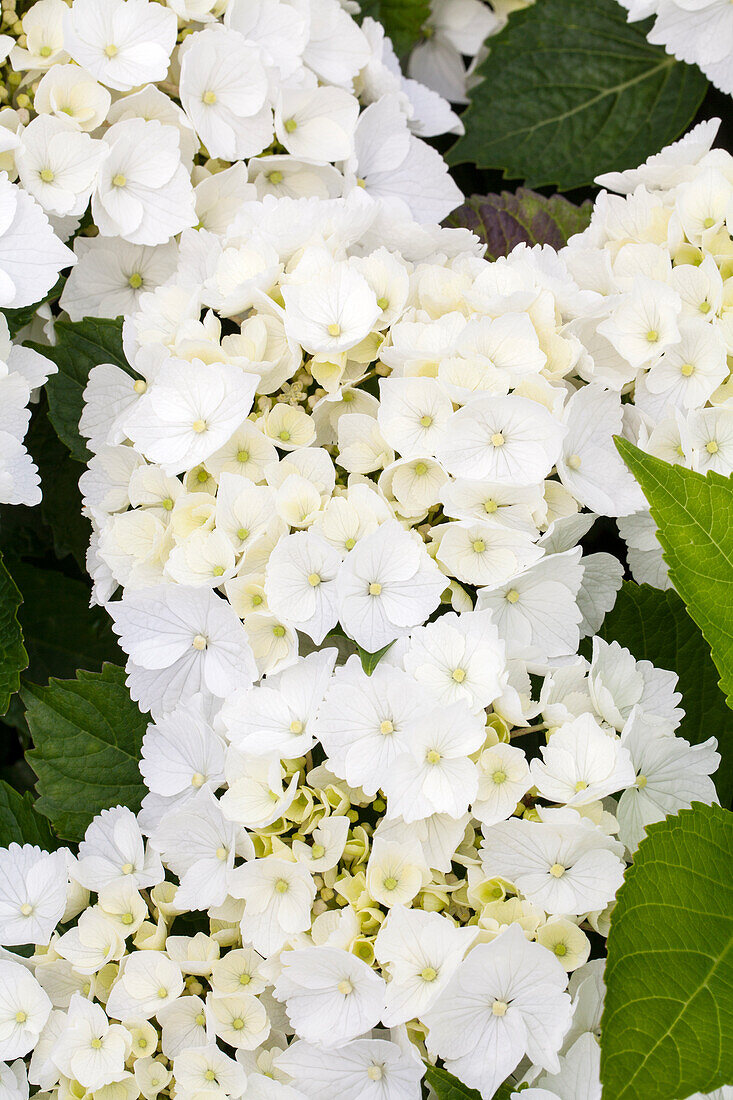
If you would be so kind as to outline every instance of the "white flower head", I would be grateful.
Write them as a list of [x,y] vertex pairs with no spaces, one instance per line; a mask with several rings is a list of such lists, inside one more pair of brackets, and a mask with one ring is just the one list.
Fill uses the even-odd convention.
[[127,593],[112,609],[114,628],[130,658],[128,665],[128,683],[133,696],[144,709],[162,713],[172,710],[176,704],[199,692],[222,699],[236,687],[255,682],[257,671],[247,634],[232,608],[209,589],[169,585]]
[[368,964],[349,952],[324,945],[289,951],[283,957],[283,971],[275,983],[275,996],[285,1003],[289,1019],[298,1035],[306,1041],[329,1047],[338,1047],[370,1030],[382,1017],[385,1001],[385,982]]
[[622,881],[625,866],[620,857],[623,846],[585,818],[553,823],[549,821],[535,822],[514,818],[483,828],[484,836],[481,851],[482,863],[485,873],[491,877],[500,876],[515,884],[529,901],[551,914],[579,914],[604,907],[614,896]]
[[247,691],[237,692],[224,702],[219,719],[231,743],[248,754],[267,756],[277,755],[284,759],[292,759],[302,756],[311,749],[320,733],[320,725],[317,714],[331,677],[337,655],[337,650],[329,649],[310,654],[288,668],[264,678],[259,685]]
[[147,390],[126,419],[126,428],[134,442],[150,461],[159,462],[167,474],[176,474],[204,461],[221,447],[246,418],[252,404],[257,378],[229,364],[221,363],[204,364],[171,360],[160,368],[153,383]]
[[0,958],[0,1060],[11,1060],[25,1055],[34,1048],[51,1012],[51,1001],[29,969],[19,963]]
[[52,1056],[62,1073],[90,1089],[100,1089],[124,1077],[126,1060],[131,1053],[132,1039],[127,1029],[120,1024],[111,1023],[101,1005],[92,1003],[77,993],[71,999],[64,1029],[56,1042]]
[[694,801],[717,803],[715,784],[710,776],[718,768],[720,761],[715,737],[696,745],[691,745],[682,737],[671,735],[665,722],[644,713],[642,708],[634,707],[622,732],[621,743],[630,755],[635,778],[621,795],[616,812],[619,823],[619,836],[631,851],[635,850],[645,833],[646,826],[688,806]]
[[337,597],[337,579],[342,556],[317,532],[300,532],[282,538],[270,556],[267,567],[265,587],[269,605],[273,613],[287,619],[293,625],[308,635],[316,644],[320,644],[326,635],[336,624],[338,618]]
[[570,997],[564,992],[568,977],[557,959],[539,945],[528,943],[520,926],[512,924],[490,943],[476,946],[457,969],[435,1004],[423,1017],[429,1029],[427,1044],[430,1052],[442,1056],[448,1069],[468,1085],[490,1096],[526,1053],[534,1063],[552,1071],[559,1068],[557,1054],[572,1016]]
[[493,620],[489,614],[479,611],[459,614],[451,612],[443,615],[434,622],[418,628],[411,633],[403,659],[405,669],[443,705],[463,700],[477,714],[502,693],[505,680],[504,648]]
[[176,38],[176,18],[171,10],[145,0],[76,0],[64,17],[64,46],[73,59],[102,83],[118,91],[128,91],[143,84],[164,79]]
[[0,941],[7,946],[31,943],[47,945],[56,926],[66,910],[68,886],[67,853],[64,849],[54,853],[44,852],[36,846],[12,844],[6,849],[0,849]]
[[489,479],[501,484],[530,485],[546,477],[559,456],[565,429],[544,407],[526,398],[511,395],[506,397],[480,397],[453,414],[446,427],[445,439],[437,456],[453,475]]
[[365,674],[358,657],[353,656],[335,674],[327,688],[318,716],[318,736],[329,757],[329,767],[353,786],[361,786],[368,795],[373,795],[386,779],[397,757],[408,748],[412,730],[427,714],[430,704],[418,684],[401,670],[387,663],[380,663],[370,677]]
[[446,813],[455,818],[460,817],[476,795],[478,784],[478,771],[469,756],[481,748],[486,736],[484,715],[477,716],[460,700],[448,706],[434,708],[412,731],[407,751],[398,757],[385,780],[384,788],[388,802],[389,817],[401,816],[407,823],[438,813]]
[[92,820],[79,847],[79,856],[73,870],[74,878],[88,889],[98,891],[104,887],[124,879],[129,879],[138,888],[152,887],[163,880],[164,873],[160,860],[154,851],[145,846],[138,822],[131,810],[123,806],[119,806],[103,811]]
[[181,68],[180,93],[182,105],[211,156],[234,161],[259,154],[270,143],[273,132],[272,110],[267,103],[268,82],[260,51],[235,30],[218,27],[197,32],[185,39],[180,52]]
[[409,632],[411,628],[422,622],[437,606],[446,582],[422,544],[405,531],[395,520],[382,525],[361,541],[348,556],[338,575],[339,619],[343,628],[357,643],[371,653]]
[[394,906],[381,927],[375,942],[375,951],[380,962],[389,966],[390,978],[386,993],[386,1009],[382,1018],[386,1026],[393,1027],[417,1017],[432,1006],[450,979],[479,933],[475,928],[458,928],[442,914]]
[[422,1080],[425,1070],[421,1062],[395,1042],[379,1039],[360,1038],[332,1051],[298,1040],[277,1056],[277,1066],[291,1076],[308,1100],[420,1100]]
[[578,718],[555,729],[546,746],[542,746],[542,759],[533,760],[531,770],[532,780],[542,796],[551,801],[575,807],[599,800],[633,784],[635,775],[630,755],[621,742],[613,733],[603,730],[590,714],[582,714]]
[[241,921],[242,937],[245,945],[250,944],[263,955],[267,956],[279,950],[290,938],[310,927],[311,917],[311,906],[317,890],[310,871],[301,863],[293,863],[269,856],[243,864],[233,872],[230,892],[233,896],[246,898],[245,911]]

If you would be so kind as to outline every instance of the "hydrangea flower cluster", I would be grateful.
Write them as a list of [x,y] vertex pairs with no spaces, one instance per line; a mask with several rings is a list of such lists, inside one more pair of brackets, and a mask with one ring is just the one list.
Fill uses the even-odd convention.
[[[72,316],[130,313],[135,294],[163,283],[171,269],[171,240],[185,228],[202,225],[213,228],[210,213],[215,206],[227,225],[227,212],[250,199],[282,195],[335,197],[359,187],[387,208],[410,209],[418,221],[438,221],[461,201],[441,156],[420,138],[463,128],[447,102],[414,79],[403,78],[389,40],[375,20],[365,19],[361,28],[336,0],[232,0],[230,4],[177,2],[168,7],[148,0],[115,0],[101,8],[95,0],[38,0],[12,28],[23,32],[8,56],[14,71],[13,103],[0,114],[6,158],[25,190],[37,200],[64,239],[77,230],[88,207],[98,236],[78,238],[74,246],[80,262],[61,303]],[[94,286],[93,302],[84,292]]]
[[181,238],[177,267],[164,286],[144,294],[123,329],[132,374],[105,364],[91,370],[80,427],[95,455],[81,481],[86,507],[95,527],[89,562],[98,602],[107,604],[121,585],[122,600],[110,606],[119,624],[132,616],[137,628],[121,630],[133,694],[145,709],[164,713],[180,693],[202,691],[203,681],[179,677],[178,651],[163,676],[160,653],[141,654],[136,629],[153,641],[167,633],[171,615],[182,615],[183,636],[195,620],[198,634],[247,638],[231,657],[230,673],[205,674],[212,698],[225,698],[238,676],[276,672],[298,657],[298,631],[317,646],[337,624],[362,648],[373,653],[418,627],[445,601],[456,610],[490,609],[510,659],[513,689],[528,694],[527,665],[575,654],[580,638],[597,630],[621,582],[621,565],[609,555],[582,557],[577,542],[593,523],[595,512],[623,516],[639,510],[644,499],[616,452],[611,436],[623,426],[620,394],[578,377],[582,343],[566,329],[598,296],[580,290],[552,249],[520,249],[496,264],[481,259],[471,234],[392,219],[359,189],[343,200],[266,198],[241,205],[225,233],[186,230]]
[[[28,1100],[30,1085],[46,1100],[240,1100],[419,1100],[426,1062],[439,1062],[488,1100],[509,1075],[523,1097],[600,1097],[598,1032],[603,995],[601,952],[622,877],[648,825],[697,801],[715,802],[716,739],[693,746],[676,733],[683,714],[675,676],[596,636],[623,580],[620,561],[580,546],[598,514],[617,518],[638,577],[666,583],[643,496],[613,445],[621,432],[649,451],[699,469],[733,470],[730,394],[733,171],[707,123],[635,171],[607,176],[589,228],[562,250],[523,247],[492,263],[470,232],[439,226],[462,196],[428,137],[463,129],[448,100],[463,102],[485,39],[521,1],[438,0],[404,78],[384,29],[335,0],[37,0],[0,42],[13,68],[8,106],[0,112],[0,305],[37,302],[72,263],[59,303],[70,319],[120,317],[127,368],[103,362],[90,370],[79,427],[92,455],[80,483],[92,531],[88,560],[95,602],[107,608],[125,654],[129,694],[150,717],[139,767],[148,792],[138,815],[119,805],[93,819],[76,854],[11,844],[0,863],[0,1100]],[[37,476],[22,446],[31,394],[54,368],[1,333],[0,499],[37,500]]]
[[[590,962],[589,930],[604,935],[626,862],[649,823],[696,800],[714,801],[715,739],[693,747],[674,732],[682,715],[675,677],[596,637],[590,663],[581,658],[547,670],[531,709],[545,735],[535,750],[531,731],[501,713],[505,651],[487,611],[447,614],[416,630],[368,676],[355,655],[343,662],[336,648],[323,648],[251,686],[232,691],[213,719],[200,695],[151,723],[144,738],[141,771],[149,791],[138,819],[124,806],[104,811],[91,822],[77,855],[14,845],[0,852],[0,1056],[11,1062],[2,1082],[12,1100],[27,1097],[28,1080],[50,1098],[89,1094],[95,1100],[152,1100],[175,1087],[175,1095],[264,1100],[419,1100],[425,1059],[437,1058],[488,1099],[509,1073],[556,1097],[580,1071],[589,1096],[600,1096],[597,1035],[602,1001],[602,960]],[[188,646],[201,662],[210,651],[193,639]],[[13,953],[13,946],[35,944],[30,958]]]
[[[637,169],[602,176],[596,181],[618,194],[600,192],[588,230],[573,237],[561,255],[579,286],[596,296],[595,306],[568,326],[586,350],[577,369],[582,377],[606,390],[624,395],[624,432],[646,452],[704,473],[710,470],[727,477],[733,470],[733,392],[729,379],[733,347],[733,159],[726,150],[711,148],[720,122],[713,120],[700,125]],[[669,582],[653,523],[646,508],[617,522],[628,545],[630,565],[636,580],[665,588]]]
[[628,19],[632,22],[655,16],[654,24],[648,36],[650,42],[664,47],[667,52],[682,61],[697,65],[713,84],[729,95],[733,95],[733,13],[727,0],[618,0],[629,13]]

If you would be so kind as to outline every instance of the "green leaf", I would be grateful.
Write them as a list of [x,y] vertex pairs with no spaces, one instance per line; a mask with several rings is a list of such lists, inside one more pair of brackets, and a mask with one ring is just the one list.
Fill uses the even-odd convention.
[[122,319],[85,318],[79,322],[58,321],[55,326],[57,342],[53,347],[27,344],[57,364],[58,374],[51,376],[45,388],[49,404],[49,416],[59,437],[66,445],[74,458],[81,462],[87,462],[89,453],[77,427],[83,407],[83,394],[91,367],[103,363],[111,363],[134,375],[125,357],[122,345]]
[[6,714],[11,697],[20,688],[20,673],[28,667],[28,656],[24,647],[22,633],[17,613],[22,601],[21,593],[4,565],[0,553],[0,715]]
[[41,301],[15,309],[5,309],[1,311],[7,321],[11,338],[15,337],[19,331],[31,322],[42,304],[57,301],[60,295],[66,280],[66,276],[61,276],[56,283]]
[[433,1089],[438,1100],[482,1100],[479,1092],[463,1084],[454,1076],[444,1069],[428,1064],[426,1071],[425,1080]]
[[617,448],[642,488],[659,529],[658,534],[672,583],[684,602],[690,615],[700,628],[712,651],[712,657],[720,676],[720,687],[725,692],[729,707],[733,706],[733,480],[710,471],[706,476],[648,455],[624,439],[616,437]]
[[55,554],[58,559],[72,555],[82,572],[86,573],[86,553],[91,532],[90,520],[82,514],[82,497],[79,487],[80,466],[69,460],[68,450],[58,437],[49,417],[48,402],[42,400],[33,416],[27,439],[27,447],[38,467],[43,491],[40,512],[44,522],[50,529]]
[[648,660],[657,667],[675,671],[679,677],[679,689],[682,693],[685,716],[678,732],[694,745],[704,741],[712,734],[717,737],[722,759],[721,767],[714,777],[719,797],[723,804],[729,805],[733,799],[733,716],[718,688],[718,675],[708,646],[677,593],[672,590],[663,591],[649,586],[626,581],[619,592],[614,608],[607,615],[598,633],[606,642],[614,640],[629,650],[637,660]]
[[[425,1079],[434,1091],[438,1100],[481,1100],[481,1094],[476,1090],[468,1087],[443,1068],[427,1064]],[[513,1087],[504,1082],[494,1094],[494,1100],[509,1100]]]
[[607,991],[601,1027],[601,1073],[604,1100],[668,1100],[698,1092],[707,1093],[733,1080],[733,927],[733,814],[721,808],[694,803],[692,808],[649,827],[618,895],[612,919],[605,976]]
[[123,656],[110,625],[109,615],[102,608],[89,606],[90,588],[86,583],[53,570],[42,569],[27,563],[14,563],[13,573],[23,592],[23,602],[19,616],[29,660],[28,677],[35,683],[46,683],[50,677],[72,678],[78,668],[99,670],[105,661],[120,662]]
[[371,675],[379,663],[382,658],[395,642],[389,642],[386,646],[379,650],[371,653],[356,645],[357,651],[361,660],[363,670],[367,675]]
[[430,0],[361,0],[361,17],[369,16],[381,23],[392,42],[397,54],[404,57],[421,37],[423,28],[430,16]]
[[75,680],[52,679],[47,687],[25,686],[22,694],[35,747],[27,756],[38,777],[37,810],[49,818],[58,836],[73,841],[80,840],[92,818],[103,809],[120,804],[137,811],[146,792],[138,767],[141,745],[148,720],[132,701],[125,685],[125,669],[106,663],[101,673],[79,671]]
[[450,226],[467,228],[480,237],[487,245],[486,258],[492,261],[507,255],[519,244],[548,244],[557,249],[563,247],[571,236],[584,230],[589,225],[593,204],[589,199],[579,206],[556,194],[548,198],[527,188],[519,188],[514,194],[507,192],[482,196],[474,195],[445,220]]
[[0,781],[0,847],[8,847],[10,843],[33,844],[49,850],[58,846],[47,821],[35,810],[31,794],[22,795],[4,781]]
[[450,163],[474,162],[480,167],[503,169],[505,178],[523,178],[529,186],[556,184],[562,191],[589,184],[598,173],[633,168],[677,138],[688,126],[705,94],[708,82],[698,69],[679,62],[646,40],[651,21],[628,24],[623,6],[614,0],[544,0],[512,15],[505,29],[491,41],[491,51],[476,73],[482,80],[473,93],[471,105],[462,117],[467,130],[447,155]]

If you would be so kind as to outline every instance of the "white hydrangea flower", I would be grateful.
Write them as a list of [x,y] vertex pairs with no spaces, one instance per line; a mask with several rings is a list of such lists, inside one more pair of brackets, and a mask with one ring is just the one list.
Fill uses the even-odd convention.
[[567,977],[559,962],[548,952],[528,942],[518,925],[512,924],[491,943],[476,945],[458,968],[433,1007],[424,1014],[429,1029],[428,1050],[444,1058],[447,1068],[468,1085],[490,1095],[527,1053],[533,1062],[551,1071],[560,1068],[556,1052],[571,1021],[570,997],[564,992]]
[[63,37],[65,49],[77,63],[103,84],[118,91],[129,91],[148,82],[154,82],[165,78],[176,35],[176,20],[173,12],[145,0],[76,0],[64,16]]
[[29,844],[20,845],[13,843],[6,849],[0,849],[0,880],[2,887],[0,894],[0,942],[7,946],[31,943],[48,944],[55,928],[66,910],[68,886],[67,851],[63,849],[51,854]]

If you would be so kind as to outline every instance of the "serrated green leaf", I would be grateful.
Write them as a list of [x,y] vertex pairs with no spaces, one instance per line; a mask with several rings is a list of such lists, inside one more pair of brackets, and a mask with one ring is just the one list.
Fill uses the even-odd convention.
[[[481,1100],[481,1095],[477,1090],[470,1088],[461,1082],[446,1070],[442,1068],[427,1064],[425,1080],[433,1089],[438,1100]],[[513,1088],[504,1083],[499,1088],[494,1095],[493,1100],[509,1100]]]
[[617,448],[642,488],[657,526],[659,539],[672,583],[684,602],[690,615],[700,628],[710,647],[728,705],[733,708],[733,479],[710,472],[705,476],[677,465],[671,465],[642,451],[625,439],[616,437]]
[[687,128],[705,94],[708,83],[697,67],[686,66],[646,40],[651,21],[628,24],[623,6],[614,0],[543,0],[514,14],[501,34],[491,39],[490,53],[476,73],[482,79],[472,94],[472,103],[463,116],[466,132],[447,154],[450,163],[472,162],[483,168],[503,169],[505,178],[524,179],[529,186],[555,184],[561,191],[590,184],[598,173],[633,168],[674,140]]
[[90,588],[86,583],[53,570],[42,569],[28,563],[13,563],[13,574],[24,594],[19,616],[29,660],[27,678],[38,684],[45,684],[50,677],[71,678],[79,667],[97,672],[105,661],[118,662],[124,659],[111,627],[109,617],[103,608],[89,606]]
[[46,819],[35,810],[32,796],[28,794],[22,795],[4,781],[0,781],[0,847],[6,848],[12,843],[37,845],[47,850],[56,849],[57,843]]
[[395,642],[389,642],[386,646],[379,650],[374,652],[369,652],[357,645],[356,648],[360,658],[363,670],[367,675],[371,675],[385,654]]
[[101,673],[79,672],[74,680],[52,679],[47,687],[28,685],[21,691],[35,747],[26,755],[38,777],[36,809],[50,819],[58,836],[68,840],[80,841],[92,817],[103,809],[120,804],[137,811],[146,792],[138,767],[142,739],[148,720],[131,700],[126,686],[124,669],[106,663]]
[[28,667],[28,657],[24,647],[22,633],[17,613],[22,601],[21,594],[4,564],[0,553],[0,715],[6,714],[11,697],[20,688],[20,673]]
[[402,56],[409,52],[421,36],[422,29],[429,19],[430,13],[429,0],[360,0],[361,17],[370,16],[382,25],[390,38],[397,54]]
[[81,462],[88,461],[89,453],[77,427],[83,407],[83,394],[91,367],[103,363],[111,363],[134,375],[125,357],[122,345],[122,319],[86,318],[79,322],[56,322],[55,329],[57,343],[52,347],[28,344],[58,365],[58,373],[50,378],[45,388],[49,404],[49,417],[60,439],[64,442],[74,458]]
[[722,804],[730,805],[733,795],[733,717],[718,687],[718,674],[710,655],[710,649],[698,628],[688,614],[680,597],[674,590],[662,590],[625,581],[618,594],[615,606],[607,615],[598,633],[606,642],[614,640],[629,650],[637,660],[648,660],[657,667],[675,671],[679,677],[679,689],[682,693],[685,715],[678,733],[693,744],[704,742],[712,733],[717,739],[723,763],[713,778]]
[[605,976],[607,991],[601,1027],[601,1073],[604,1100],[669,1100],[698,1092],[707,1093],[733,1080],[733,841],[733,814],[721,808],[697,803],[675,816],[649,826],[620,890],[612,919]]
[[507,255],[521,242],[529,245],[548,244],[557,249],[563,247],[571,236],[584,230],[590,222],[592,203],[588,200],[579,206],[556,194],[548,198],[527,188],[519,188],[516,193],[504,192],[482,196],[473,195],[446,219],[446,225],[471,229],[487,246],[486,258],[492,261]]

